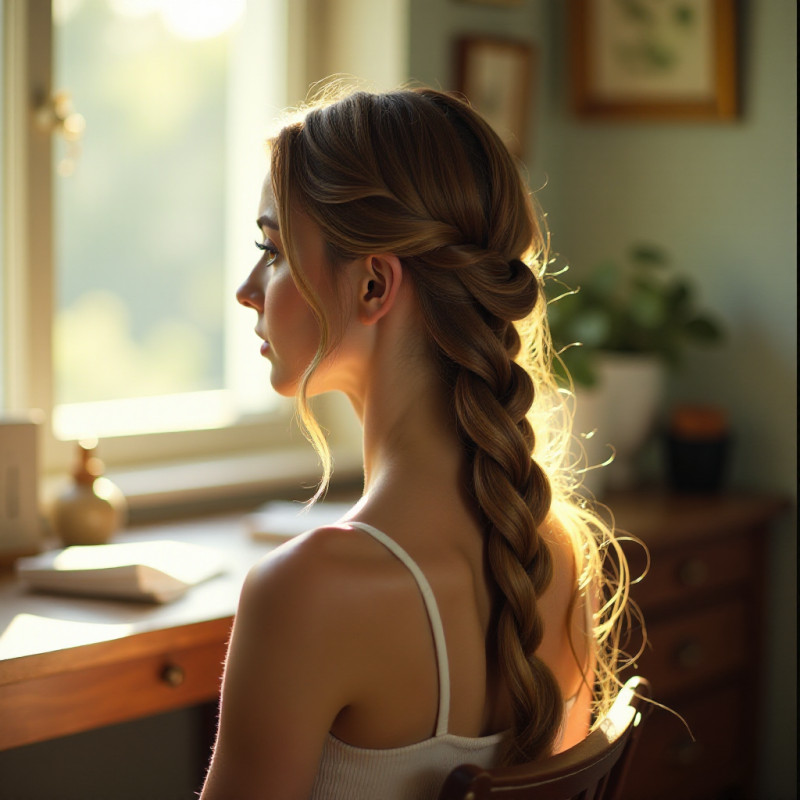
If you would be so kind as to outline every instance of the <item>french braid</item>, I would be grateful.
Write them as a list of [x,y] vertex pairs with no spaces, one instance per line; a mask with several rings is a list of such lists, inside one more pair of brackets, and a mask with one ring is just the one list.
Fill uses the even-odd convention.
[[[377,95],[358,92],[332,102],[322,102],[282,128],[270,143],[273,180],[283,238],[290,264],[294,263],[289,209],[297,202],[322,229],[333,268],[342,260],[387,251],[399,256],[416,290],[431,345],[451,395],[451,410],[469,465],[466,488],[478,505],[485,534],[485,552],[495,589],[487,646],[490,668],[497,668],[511,697],[514,721],[504,760],[511,764],[550,753],[563,717],[563,700],[556,679],[536,653],[543,639],[543,622],[537,603],[552,578],[552,556],[540,530],[551,510],[553,470],[546,471],[533,454],[538,443],[530,419],[539,388],[527,370],[533,356],[542,366],[537,376],[550,380],[542,279],[546,246],[516,164],[496,134],[465,102],[434,90],[420,89]],[[313,371],[336,340],[328,331],[323,310],[301,274],[295,277],[321,323],[323,343],[299,386],[300,413],[325,461],[325,441],[305,405],[306,386]],[[574,521],[573,543],[582,579],[593,560],[581,554],[599,552],[593,533],[604,528],[585,522],[590,511],[567,517]],[[605,690],[600,709],[610,706],[611,694]],[[613,659],[605,658],[608,673],[613,674]]]
[[[459,431],[471,460],[471,490],[484,517],[488,561],[497,589],[490,645],[511,696],[514,713],[514,727],[506,758],[508,762],[527,760],[550,751],[561,720],[563,703],[557,682],[545,664],[535,655],[543,636],[543,623],[536,604],[552,578],[551,553],[538,531],[550,508],[550,490],[547,478],[531,456],[536,441],[527,416],[535,395],[530,375],[514,360],[521,343],[512,319],[526,317],[540,298],[537,279],[520,261],[505,262],[510,301],[505,309],[497,297],[482,301],[480,283],[473,275],[483,266],[480,262],[457,269],[457,282],[464,295],[452,304],[441,303],[443,280],[426,281],[424,275],[442,275],[433,264],[412,260],[411,265],[423,314],[452,389],[453,407]],[[485,262],[502,261],[487,254]]]

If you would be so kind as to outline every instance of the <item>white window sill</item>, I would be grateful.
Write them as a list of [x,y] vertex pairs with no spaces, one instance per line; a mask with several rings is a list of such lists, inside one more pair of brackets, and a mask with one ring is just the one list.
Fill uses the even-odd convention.
[[[134,523],[229,510],[251,508],[278,496],[294,499],[307,499],[313,495],[321,474],[319,460],[312,448],[308,445],[299,448],[188,461],[147,465],[106,471],[106,476],[120,488],[127,499],[130,522]],[[361,456],[345,451],[334,454],[334,472],[332,487],[359,492],[362,476]],[[44,504],[48,505],[71,479],[61,476],[46,479],[42,488]]]

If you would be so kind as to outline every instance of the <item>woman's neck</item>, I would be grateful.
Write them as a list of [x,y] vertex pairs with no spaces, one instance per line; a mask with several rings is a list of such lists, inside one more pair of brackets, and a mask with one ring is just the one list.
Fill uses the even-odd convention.
[[425,342],[403,335],[403,331],[393,330],[379,336],[362,373],[358,393],[348,394],[363,427],[363,451],[366,492],[391,475],[411,471],[416,475],[435,474],[446,480],[458,481],[464,458],[464,452],[457,433],[451,407],[450,393],[443,381]]
[[429,375],[422,371],[395,371],[384,380],[373,381],[364,401],[362,421],[363,425],[363,448],[365,475],[365,491],[369,490],[375,482],[399,471],[410,471],[419,476],[431,472],[443,478],[455,479],[463,461],[463,449],[458,439],[445,390],[438,377]]

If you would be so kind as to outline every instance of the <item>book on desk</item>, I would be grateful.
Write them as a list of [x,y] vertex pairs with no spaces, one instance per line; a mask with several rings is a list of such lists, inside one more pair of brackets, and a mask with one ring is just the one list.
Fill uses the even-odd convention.
[[[216,549],[192,543],[165,540],[67,547],[17,560],[16,569],[19,579],[30,589],[43,592],[165,603],[180,597],[190,588],[226,571],[228,567],[224,553]],[[273,501],[243,517],[245,529],[253,539],[278,544],[310,529],[334,523],[351,509],[352,503],[323,502],[309,508],[301,504],[282,501]]]
[[15,568],[19,579],[30,589],[49,592],[161,603],[169,602],[183,595],[190,588],[228,570],[225,555],[216,549],[186,542],[160,540],[156,541],[129,542],[69,547],[19,559]]

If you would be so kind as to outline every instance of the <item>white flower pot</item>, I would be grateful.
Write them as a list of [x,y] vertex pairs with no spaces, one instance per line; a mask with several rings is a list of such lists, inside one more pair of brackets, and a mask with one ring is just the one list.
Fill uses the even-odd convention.
[[[597,361],[598,383],[590,389],[577,388],[573,432],[584,445],[588,470],[584,474],[584,486],[599,499],[606,490],[631,488],[638,484],[636,457],[654,430],[664,387],[664,368],[662,362],[654,357],[629,354],[605,353]],[[606,466],[599,466],[613,455],[613,460]],[[590,438],[580,438],[593,432]]]
[[574,411],[572,431],[573,443],[571,454],[571,461],[577,464],[580,471],[579,478],[582,489],[597,498],[601,497],[605,488],[608,467],[603,465],[613,452],[605,443],[601,429],[605,429],[605,398],[600,386],[586,387],[578,386],[575,390]]

